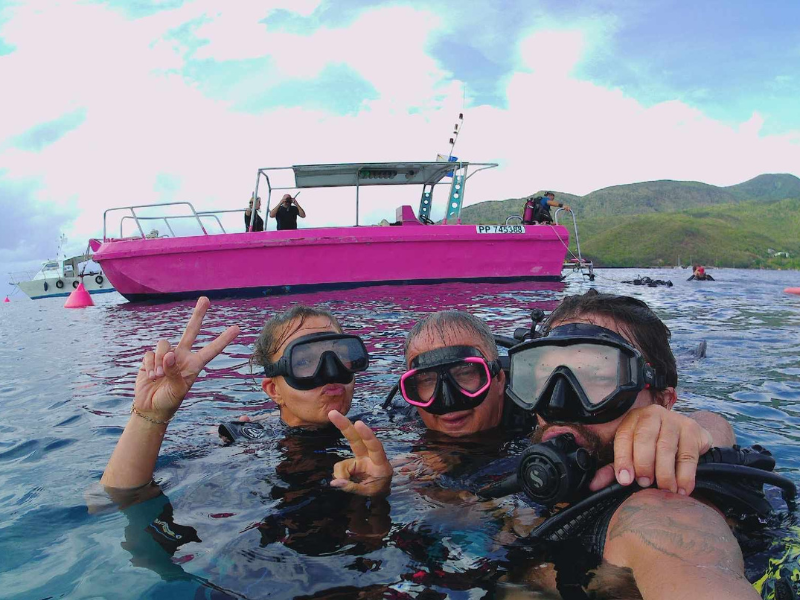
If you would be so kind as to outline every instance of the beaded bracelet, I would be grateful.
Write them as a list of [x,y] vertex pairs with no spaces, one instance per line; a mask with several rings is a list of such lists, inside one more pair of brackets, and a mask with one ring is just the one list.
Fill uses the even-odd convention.
[[171,418],[165,421],[156,420],[146,415],[141,413],[136,409],[135,404],[135,399],[131,406],[131,414],[135,414],[140,417],[154,424],[167,425],[172,420]]

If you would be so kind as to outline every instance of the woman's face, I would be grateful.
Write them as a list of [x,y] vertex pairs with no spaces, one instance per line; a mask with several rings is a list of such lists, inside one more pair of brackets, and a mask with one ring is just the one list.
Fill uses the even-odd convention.
[[[345,416],[351,407],[355,379],[348,384],[333,383],[309,390],[299,390],[289,386],[282,376],[263,378],[262,389],[279,406],[282,420],[289,426],[306,426],[323,425],[328,423],[328,412],[335,409]],[[301,327],[290,335],[270,358],[272,362],[277,362],[290,342],[307,335],[316,333],[339,332],[326,317],[312,317],[305,320]],[[286,330],[292,331],[299,325],[296,319],[285,326]]]

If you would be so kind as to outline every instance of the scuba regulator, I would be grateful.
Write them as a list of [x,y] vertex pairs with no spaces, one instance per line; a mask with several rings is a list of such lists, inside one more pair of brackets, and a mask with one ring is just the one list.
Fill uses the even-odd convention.
[[596,457],[585,448],[579,447],[573,435],[568,433],[560,435],[542,443],[530,446],[522,453],[516,473],[506,479],[482,488],[477,494],[484,498],[496,498],[522,491],[534,502],[549,507],[565,502],[573,502],[583,497],[596,471]]

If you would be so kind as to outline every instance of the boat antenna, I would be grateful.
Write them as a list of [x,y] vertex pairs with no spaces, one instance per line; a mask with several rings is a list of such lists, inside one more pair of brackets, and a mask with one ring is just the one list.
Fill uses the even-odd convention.
[[454,149],[458,139],[459,134],[463,128],[463,124],[464,116],[462,111],[458,117],[458,122],[454,124],[454,128],[452,136],[449,140],[450,150],[448,158],[448,163],[453,155]]

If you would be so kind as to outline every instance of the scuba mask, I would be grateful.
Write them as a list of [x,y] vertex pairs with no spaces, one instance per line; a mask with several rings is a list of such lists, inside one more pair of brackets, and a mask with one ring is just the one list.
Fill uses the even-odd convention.
[[590,424],[610,422],[623,415],[634,403],[639,392],[645,389],[663,390],[667,388],[665,376],[646,363],[641,353],[616,332],[592,324],[576,323],[555,327],[547,336],[510,348],[509,353],[511,367],[508,394],[518,406],[537,413],[549,422],[557,421]]
[[369,355],[361,339],[357,336],[332,332],[310,334],[293,340],[286,348],[279,360],[264,367],[265,377],[282,376],[292,388],[300,390],[310,390],[331,383],[348,384],[353,381],[355,372],[365,371],[369,364]]
[[423,353],[413,359],[410,364],[411,369],[401,376],[399,386],[403,398],[410,404],[435,415],[442,415],[454,412],[469,410],[479,406],[486,398],[493,378],[499,374],[500,366],[498,361],[487,361],[478,349],[470,346],[450,346]]

